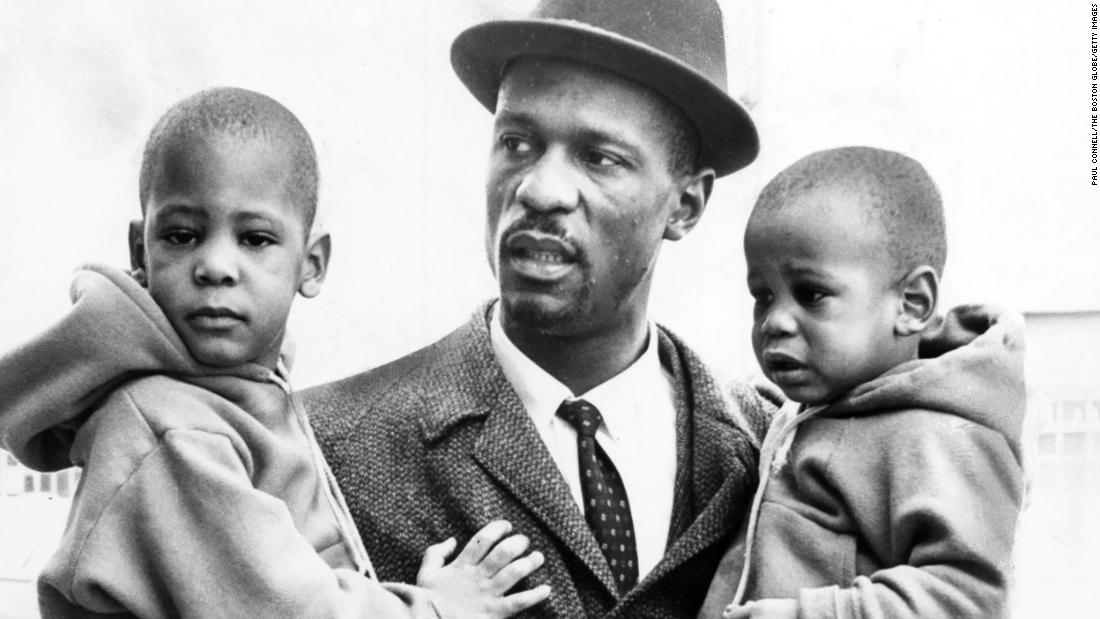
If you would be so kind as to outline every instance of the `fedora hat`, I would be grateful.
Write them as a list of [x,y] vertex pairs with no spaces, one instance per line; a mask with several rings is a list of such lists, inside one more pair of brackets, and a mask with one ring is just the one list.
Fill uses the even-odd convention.
[[720,177],[751,164],[759,152],[757,131],[747,111],[728,94],[723,19],[716,0],[541,0],[528,19],[498,20],[478,24],[460,33],[451,46],[451,60],[454,71],[477,100],[494,112],[504,69],[513,58],[525,55],[544,55],[583,62],[618,73],[658,92],[680,108],[697,129],[700,140],[700,165],[712,167]]

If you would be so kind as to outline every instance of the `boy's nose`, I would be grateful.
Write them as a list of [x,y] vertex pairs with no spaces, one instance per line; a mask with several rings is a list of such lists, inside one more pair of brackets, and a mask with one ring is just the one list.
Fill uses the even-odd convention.
[[763,318],[761,326],[761,330],[763,334],[771,336],[780,336],[794,334],[797,330],[797,324],[791,312],[783,307],[776,306],[770,309]]
[[239,281],[239,270],[236,258],[235,245],[227,242],[209,242],[197,259],[194,270],[194,277],[197,284],[204,285],[233,285]]

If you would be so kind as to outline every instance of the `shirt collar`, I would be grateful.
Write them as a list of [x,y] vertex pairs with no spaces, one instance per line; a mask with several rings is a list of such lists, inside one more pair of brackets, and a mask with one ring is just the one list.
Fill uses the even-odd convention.
[[559,406],[565,399],[577,397],[587,400],[601,412],[606,430],[615,441],[639,422],[637,413],[638,405],[661,395],[653,393],[665,380],[660,364],[657,342],[658,338],[656,326],[651,320],[648,324],[648,336],[645,350],[635,362],[619,374],[583,394],[575,395],[566,386],[540,367],[515,346],[503,330],[498,303],[493,306],[490,322],[490,338],[492,347],[506,377],[536,425],[551,423]]

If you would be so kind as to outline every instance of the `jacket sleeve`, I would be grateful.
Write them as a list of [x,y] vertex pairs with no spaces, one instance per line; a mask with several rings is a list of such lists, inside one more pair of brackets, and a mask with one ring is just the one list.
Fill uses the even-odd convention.
[[[832,618],[910,618],[998,617],[1005,616],[1014,538],[1023,492],[1023,472],[1009,443],[1001,433],[954,416],[925,411],[905,411],[905,431],[889,419],[893,412],[853,421],[820,475],[822,486],[831,485],[851,514],[863,552],[877,565],[890,566],[855,577],[848,587],[809,588],[800,590],[796,606],[766,599],[752,608],[751,617]],[[883,424],[878,429],[863,427],[870,422]]]
[[43,599],[60,596],[82,608],[103,613],[127,612],[142,617],[399,617],[438,617],[425,591],[410,587],[387,588],[352,570],[330,568],[295,527],[289,512],[281,500],[252,487],[249,457],[231,437],[203,430],[175,429],[156,437],[136,412],[112,414],[92,421],[97,440],[84,473],[61,548],[44,571],[39,584]]

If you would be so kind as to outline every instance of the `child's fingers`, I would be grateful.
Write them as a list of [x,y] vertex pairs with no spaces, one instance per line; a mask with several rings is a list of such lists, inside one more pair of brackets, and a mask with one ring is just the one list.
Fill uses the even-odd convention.
[[491,580],[493,590],[503,592],[510,590],[520,581],[533,573],[543,565],[545,561],[544,555],[540,552],[536,551],[524,557],[514,560],[498,572]]
[[440,569],[444,566],[446,558],[450,556],[454,551],[457,545],[456,539],[452,537],[442,542],[430,546],[425,550],[418,576],[418,579],[422,578],[426,572]]
[[751,612],[748,606],[738,606],[730,605],[723,611],[722,619],[750,619]]
[[544,584],[528,590],[520,592],[501,598],[498,607],[500,614],[497,616],[507,617],[527,609],[543,601],[549,597],[551,590],[550,585]]
[[469,541],[455,560],[471,564],[480,563],[502,537],[511,531],[511,525],[508,521],[498,520],[489,523],[475,534]]
[[487,577],[491,577],[525,553],[529,545],[529,540],[525,535],[516,534],[507,537],[496,545],[482,561],[479,566],[483,574]]

